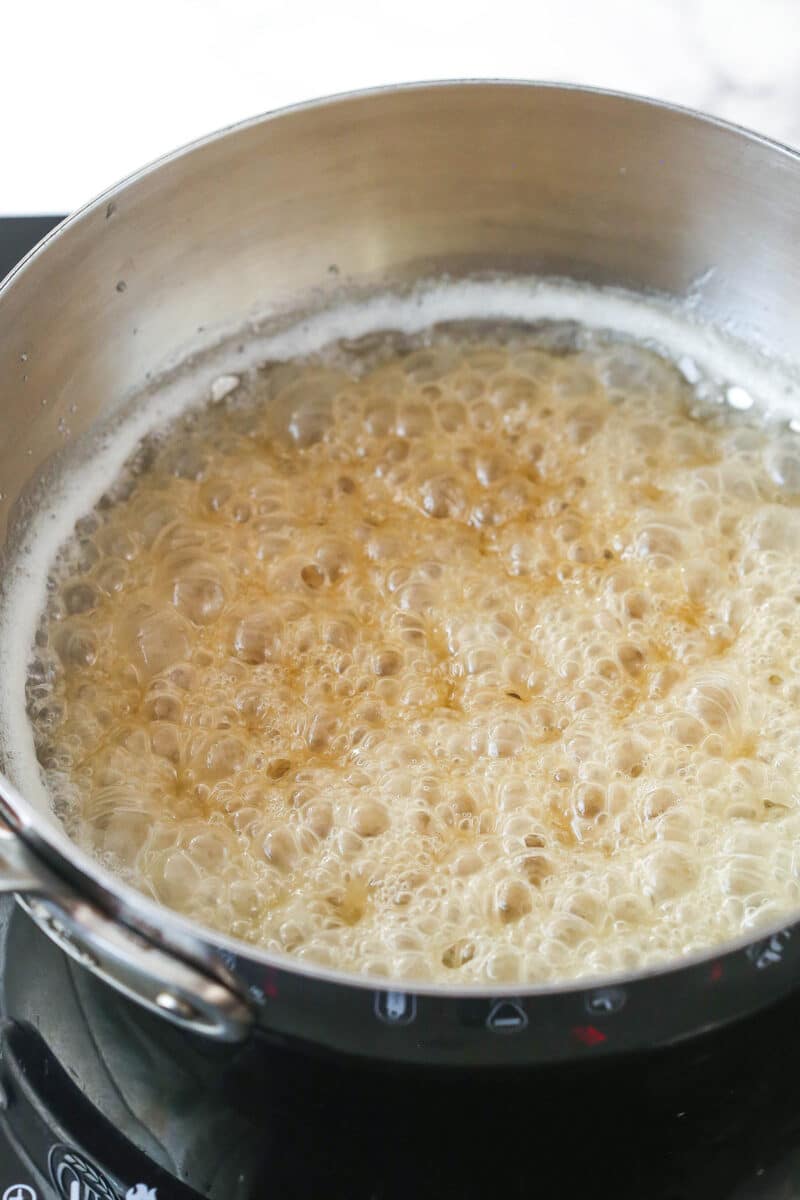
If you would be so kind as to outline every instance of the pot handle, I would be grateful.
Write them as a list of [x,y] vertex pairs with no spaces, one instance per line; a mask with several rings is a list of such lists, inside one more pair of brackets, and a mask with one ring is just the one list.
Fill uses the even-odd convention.
[[12,892],[39,892],[42,888],[42,875],[37,870],[34,862],[15,833],[0,819],[0,894]]
[[0,821],[0,892],[16,892],[20,903],[40,929],[73,959],[129,999],[186,1030],[223,1042],[244,1041],[255,1021],[250,1006],[231,987],[151,941],[63,886],[52,876],[16,834]]

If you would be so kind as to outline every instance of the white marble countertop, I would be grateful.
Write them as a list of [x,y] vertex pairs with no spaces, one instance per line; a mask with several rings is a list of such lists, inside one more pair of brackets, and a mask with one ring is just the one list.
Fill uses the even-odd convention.
[[166,151],[225,124],[288,103],[345,90],[399,81],[465,77],[507,77],[570,81],[637,92],[702,109],[800,146],[800,0],[439,0],[172,0],[138,0],[135,5],[109,5],[106,0],[8,2],[0,21],[4,52],[0,80],[1,137],[0,214],[70,210],[134,169]]

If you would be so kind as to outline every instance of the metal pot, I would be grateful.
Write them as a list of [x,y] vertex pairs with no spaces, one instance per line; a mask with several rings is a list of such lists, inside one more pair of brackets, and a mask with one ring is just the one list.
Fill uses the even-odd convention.
[[[614,94],[566,87],[499,83],[459,83],[396,88],[316,102],[249,122],[206,139],[144,170],[63,222],[7,279],[0,293],[0,370],[2,401],[0,543],[24,520],[24,492],[61,447],[64,420],[79,435],[103,414],[109,400],[136,391],[188,349],[261,316],[324,301],[346,281],[355,286],[490,269],[564,276],[680,297],[703,275],[702,314],[787,357],[792,353],[800,288],[800,157],[755,135],[685,111]],[[402,1062],[470,1065],[551,1062],[667,1043],[750,1012],[793,987],[800,967],[800,921],[657,971],[570,987],[416,988],[316,969],[227,940],[156,905],[114,878],[70,843],[49,812],[40,811],[0,777],[0,890],[15,891],[32,918],[68,953],[120,991],[179,1025],[216,1039],[241,1040],[257,1028],[272,1038]]]

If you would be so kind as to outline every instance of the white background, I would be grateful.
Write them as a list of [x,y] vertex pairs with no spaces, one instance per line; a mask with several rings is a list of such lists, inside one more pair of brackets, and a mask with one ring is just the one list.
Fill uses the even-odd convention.
[[698,107],[800,146],[800,0],[451,0],[37,0],[0,0],[0,214],[68,211],[155,156],[216,128],[276,106],[339,91],[393,82],[438,78],[499,76],[582,82],[633,91]]

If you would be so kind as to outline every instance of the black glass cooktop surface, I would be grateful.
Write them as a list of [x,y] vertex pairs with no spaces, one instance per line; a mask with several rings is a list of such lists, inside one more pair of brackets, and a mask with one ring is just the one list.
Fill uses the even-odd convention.
[[[191,1038],[138,1010],[70,961],[38,932],[10,899],[0,902],[0,1200],[246,1200],[341,1197],[352,1200],[604,1197],[660,1200],[800,1200],[800,994],[745,1022],[658,1053],[592,1065],[503,1074],[405,1072],[302,1056],[252,1041],[241,1048],[221,1047]],[[56,218],[0,219],[0,277],[52,226]]]
[[237,1049],[188,1037],[137,1009],[68,959],[7,902],[2,908],[0,1194],[3,1200],[127,1200],[247,1200],[333,1197],[360,1200],[454,1197],[579,1197],[611,1195],[639,1200],[793,1200],[800,1195],[800,1002],[794,998],[736,1027],[651,1055],[591,1066],[485,1075],[390,1070],[299,1055],[253,1042]]
[[52,228],[61,220],[62,216],[38,216],[0,217],[0,280],[2,280],[18,261]]

